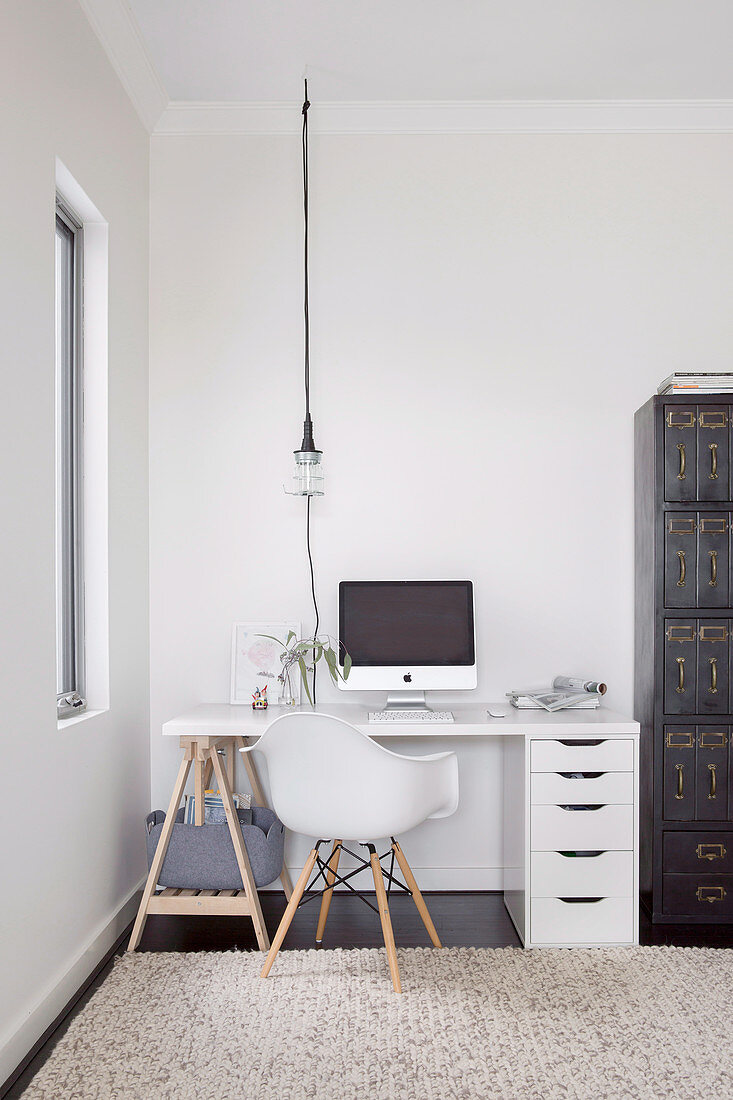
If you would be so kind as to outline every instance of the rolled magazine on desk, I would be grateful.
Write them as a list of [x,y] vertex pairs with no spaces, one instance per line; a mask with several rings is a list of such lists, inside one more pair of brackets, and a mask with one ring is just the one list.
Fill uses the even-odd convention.
[[564,709],[595,709],[600,705],[601,697],[607,690],[607,684],[597,681],[565,676],[557,676],[554,680],[552,689],[519,689],[508,692],[507,697],[516,709],[543,709],[549,712],[554,712]]

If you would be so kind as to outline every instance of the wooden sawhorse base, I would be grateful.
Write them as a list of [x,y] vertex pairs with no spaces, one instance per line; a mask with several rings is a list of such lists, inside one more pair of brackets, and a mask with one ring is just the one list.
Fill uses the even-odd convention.
[[[134,951],[138,946],[148,914],[191,915],[247,915],[251,917],[260,950],[267,951],[270,945],[251,869],[232,796],[232,786],[234,779],[234,750],[245,746],[244,737],[197,736],[180,737],[183,757],[159,841],[153,858],[127,951]],[[219,787],[244,889],[236,891],[203,891],[166,889],[160,894],[155,894],[158,879],[165,857],[190,770],[193,764],[195,781],[195,825],[204,825],[204,794],[213,772]],[[266,802],[251,754],[244,752],[243,756],[255,803],[265,807]],[[293,893],[288,871],[283,867],[281,881],[288,901]],[[226,754],[226,770],[219,755],[222,747]]]

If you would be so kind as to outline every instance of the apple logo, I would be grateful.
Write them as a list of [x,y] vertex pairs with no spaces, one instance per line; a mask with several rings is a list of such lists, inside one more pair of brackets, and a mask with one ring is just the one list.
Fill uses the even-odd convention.
[[404,682],[409,683],[412,681],[412,677],[410,673],[408,673],[403,675]]

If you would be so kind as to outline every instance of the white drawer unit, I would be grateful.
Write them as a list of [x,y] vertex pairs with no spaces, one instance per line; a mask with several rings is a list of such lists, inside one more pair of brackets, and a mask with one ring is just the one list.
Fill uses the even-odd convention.
[[561,740],[541,740],[535,739],[531,741],[531,772],[559,772],[590,771],[594,772],[617,771],[634,772],[634,743],[632,739],[580,739],[575,743],[565,738]]
[[634,778],[632,770],[627,772],[569,772],[565,773],[547,772],[536,772],[531,775],[531,805],[584,804],[625,804],[632,805],[634,800]]
[[634,907],[631,903],[631,899],[607,897],[594,900],[569,900],[553,897],[531,899],[531,940],[534,945],[578,945],[631,944],[634,940]]
[[505,903],[526,947],[628,945],[638,943],[638,724],[628,721],[601,737],[602,723],[567,715],[567,732],[527,738],[523,745],[506,745],[504,755],[505,827]]
[[634,889],[634,851],[606,851],[587,854],[582,851],[578,852],[536,851],[531,854],[530,877],[533,898],[554,897],[586,897],[591,896],[632,898]]
[[560,806],[532,805],[531,810],[531,851],[596,850],[631,850],[634,846],[634,811],[631,805],[612,806],[608,805],[587,809],[567,809]]

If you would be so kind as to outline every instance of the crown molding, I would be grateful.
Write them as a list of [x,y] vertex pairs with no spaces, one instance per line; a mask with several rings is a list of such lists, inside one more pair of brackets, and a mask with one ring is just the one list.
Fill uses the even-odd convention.
[[[309,115],[311,131],[327,134],[570,133],[656,132],[709,133],[733,132],[733,100],[605,100],[571,101],[542,101],[330,102],[314,104]],[[301,127],[300,103],[173,102],[169,103],[154,128],[155,135],[215,135],[238,134],[261,135],[293,134]]]
[[124,0],[78,0],[82,9],[105,51],[125,90],[146,129],[151,133],[168,104],[168,96],[147,51],[142,35],[129,6]]

